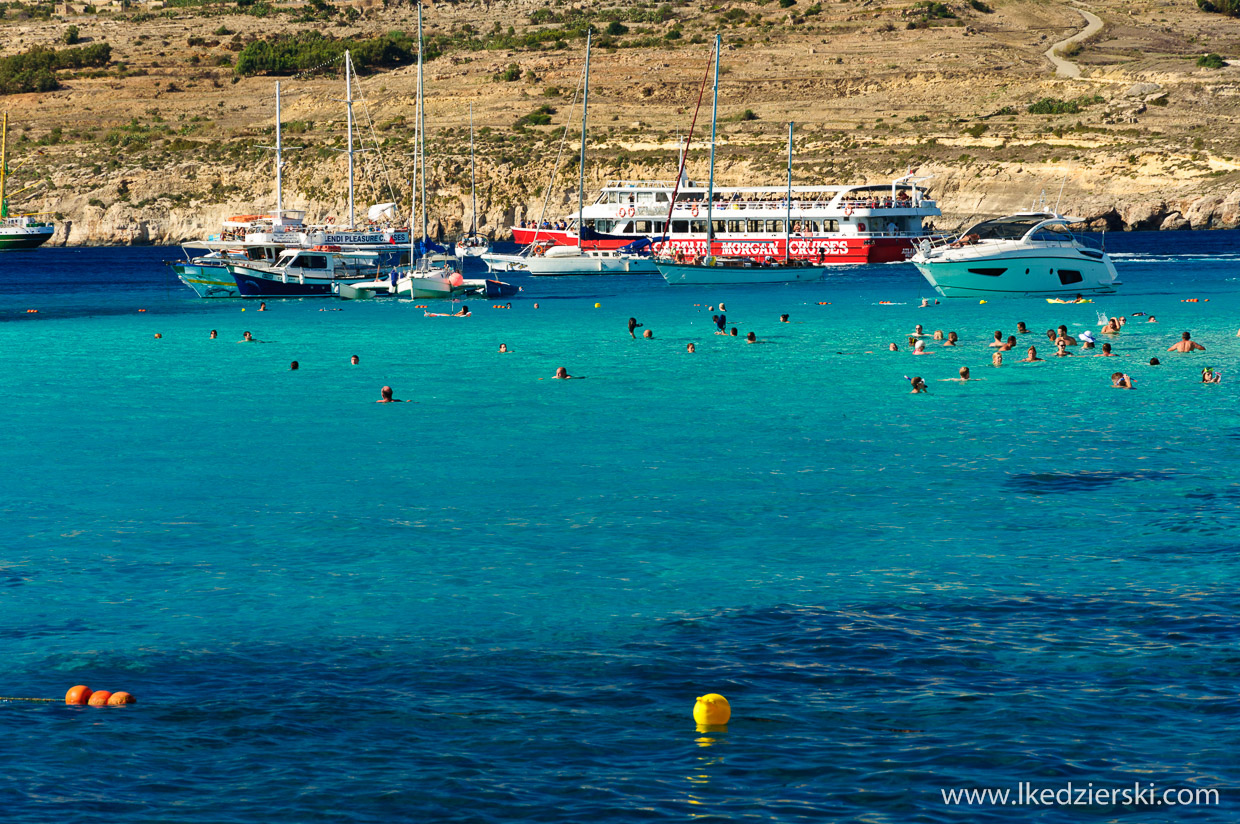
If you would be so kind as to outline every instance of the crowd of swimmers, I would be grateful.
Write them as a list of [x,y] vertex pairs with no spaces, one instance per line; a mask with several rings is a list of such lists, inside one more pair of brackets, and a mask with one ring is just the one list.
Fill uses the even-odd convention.
[[[1070,357],[1092,350],[1092,357],[1118,357],[1110,342],[1101,342],[1092,331],[1086,330],[1075,336],[1070,334],[1066,325],[1062,324],[1055,328],[1046,330],[1045,334],[1049,344],[1055,349],[1051,357],[1061,358]],[[926,349],[926,338],[941,342],[944,347],[959,346],[957,332],[937,330],[930,334],[926,333],[922,324],[917,324],[906,340],[914,355],[929,355],[935,352]],[[989,345],[993,350],[991,362],[993,367],[1002,367],[1004,360],[1003,353],[1017,348],[1017,335],[1004,335],[1002,330],[996,330]],[[1190,331],[1183,331],[1179,340],[1168,347],[1167,352],[1187,353],[1205,351],[1205,347],[1192,339]],[[1126,317],[1104,317],[1100,315],[1100,335],[1119,336],[1127,323]],[[1114,372],[1111,376],[1111,385],[1116,388],[1133,389],[1136,382],[1125,372]],[[1221,372],[1210,366],[1202,370],[1202,383],[1221,383]],[[1029,345],[1019,363],[1045,362],[1034,345]],[[920,394],[928,391],[925,381],[919,376],[905,376],[912,386],[912,393]],[[960,377],[944,380],[957,381],[981,380],[970,376],[968,367],[960,367]],[[1031,334],[1024,321],[1017,323],[1016,334]],[[1152,357],[1148,363],[1152,366],[1162,365],[1158,357]],[[888,344],[888,350],[894,352],[901,348],[893,342]],[[1158,323],[1156,317],[1147,315],[1145,323]],[[1069,351],[1073,347],[1081,347],[1079,352]],[[1141,311],[1133,317],[1145,316]]]

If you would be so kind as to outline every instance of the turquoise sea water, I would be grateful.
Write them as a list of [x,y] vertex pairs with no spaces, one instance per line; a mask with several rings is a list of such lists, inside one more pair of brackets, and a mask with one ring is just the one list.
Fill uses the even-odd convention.
[[[0,809],[8,821],[864,821],[1235,821],[1240,784],[1238,509],[1240,502],[1240,249],[1235,232],[1107,236],[1126,286],[1121,296],[1079,306],[1005,300],[916,306],[930,291],[910,265],[841,269],[815,285],[684,290],[652,277],[528,280],[511,310],[472,300],[473,318],[427,318],[409,302],[255,302],[198,300],[161,265],[173,249],[50,249],[0,256],[0,392],[5,400],[0,481],[0,695],[60,698],[71,684],[133,692],[140,704],[115,710],[0,702]],[[952,807],[941,801],[945,787],[1062,787],[1217,787],[1218,807]],[[1097,314],[1154,313],[1159,324],[1131,317],[1111,359],[1080,357],[1016,364],[1030,341],[1047,357],[1045,328],[1097,329]],[[697,732],[691,716],[695,695],[722,692],[734,707],[727,731]],[[904,340],[915,324],[959,333],[962,346],[915,358]],[[1024,320],[1032,331],[996,370],[987,342]],[[755,330],[763,345],[715,336],[707,307],[722,302],[741,335]],[[1185,328],[1208,349],[1190,356],[1164,352]],[[931,394],[911,396],[903,375],[924,375]],[[628,338],[628,316],[655,332],[654,341]],[[382,384],[414,403],[375,405]],[[1136,379],[1134,392],[1109,388],[1116,369]],[[1199,384],[1202,365],[1223,370],[1222,385]],[[984,381],[945,383],[964,364]],[[587,380],[549,380],[558,365]],[[237,343],[247,329],[265,343]]]

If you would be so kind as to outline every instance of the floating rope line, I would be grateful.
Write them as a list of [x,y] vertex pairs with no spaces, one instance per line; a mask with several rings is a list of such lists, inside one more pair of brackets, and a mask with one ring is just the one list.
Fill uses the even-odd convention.
[[54,703],[58,699],[42,698],[14,697],[0,696],[0,701],[23,702]]

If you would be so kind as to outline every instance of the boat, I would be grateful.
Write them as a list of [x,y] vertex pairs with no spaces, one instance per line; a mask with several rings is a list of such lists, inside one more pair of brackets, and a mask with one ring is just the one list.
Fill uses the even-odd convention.
[[[55,230],[53,222],[39,219],[39,214],[10,215],[8,201],[6,196],[7,166],[7,135],[8,115],[6,111],[3,115],[3,125],[0,129],[0,251],[37,248],[51,238]],[[27,187],[17,192],[18,195],[32,187]]]
[[911,261],[936,291],[944,297],[1008,296],[1019,297],[1093,296],[1114,294],[1121,284],[1113,263],[1104,250],[1071,233],[1069,226],[1083,221],[1051,211],[1032,211],[978,222],[951,241],[924,239]]
[[[657,255],[654,263],[669,285],[762,284],[820,280],[825,270],[821,264],[815,265],[801,259],[793,260],[789,240],[792,179],[792,142],[793,126],[789,123],[788,156],[788,177],[783,226],[785,241],[782,263],[772,255],[730,254],[724,247],[716,251],[713,234],[715,223],[713,218],[715,154],[718,106],[719,65],[721,54],[721,35],[715,37],[712,115],[708,182],[704,213],[706,236],[704,247],[688,254],[663,240],[656,245]],[[681,155],[679,179],[684,179],[684,168],[692,135],[691,128]],[[678,191],[674,188],[670,202],[675,203]],[[669,205],[668,218],[669,223],[675,210]]]
[[[275,152],[276,210],[270,213],[229,216],[222,222],[220,231],[205,239],[182,244],[187,260],[169,263],[180,280],[203,298],[234,298],[240,296],[236,283],[226,266],[227,261],[275,263],[285,249],[336,246],[345,251],[369,251],[377,253],[384,263],[399,263],[404,246],[409,240],[409,229],[394,229],[382,222],[385,216],[390,216],[393,203],[378,204],[369,208],[366,224],[354,226],[352,141],[349,145],[349,225],[336,226],[332,223],[320,226],[306,225],[304,211],[284,209],[282,197],[282,128],[280,83],[276,82],[276,146],[264,147]],[[351,61],[346,53],[346,87],[351,90],[349,78]],[[350,137],[352,133],[351,91],[348,95]]]
[[240,296],[245,298],[332,297],[334,285],[374,280],[381,275],[382,264],[375,252],[355,251],[345,252],[336,246],[318,246],[308,249],[285,249],[275,263],[227,261],[225,265],[235,281]]
[[471,167],[471,223],[469,232],[458,239],[454,246],[455,254],[460,257],[479,257],[491,250],[492,244],[489,238],[479,235],[477,231],[476,169],[475,165],[473,105],[471,101],[470,106],[470,145]]

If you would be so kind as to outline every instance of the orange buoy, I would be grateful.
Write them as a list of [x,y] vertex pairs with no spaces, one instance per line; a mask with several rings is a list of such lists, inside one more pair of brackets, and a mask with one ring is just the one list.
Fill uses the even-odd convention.
[[123,691],[119,691],[112,694],[107,701],[107,706],[115,706],[135,703],[135,700],[130,693]]
[[68,705],[82,705],[87,704],[92,695],[92,691],[88,686],[82,685],[77,685],[70,688],[66,693],[65,702]]
[[103,690],[92,692],[87,703],[91,706],[105,706],[112,695],[110,691]]
[[138,312],[143,313],[147,311],[144,309],[139,309]]

